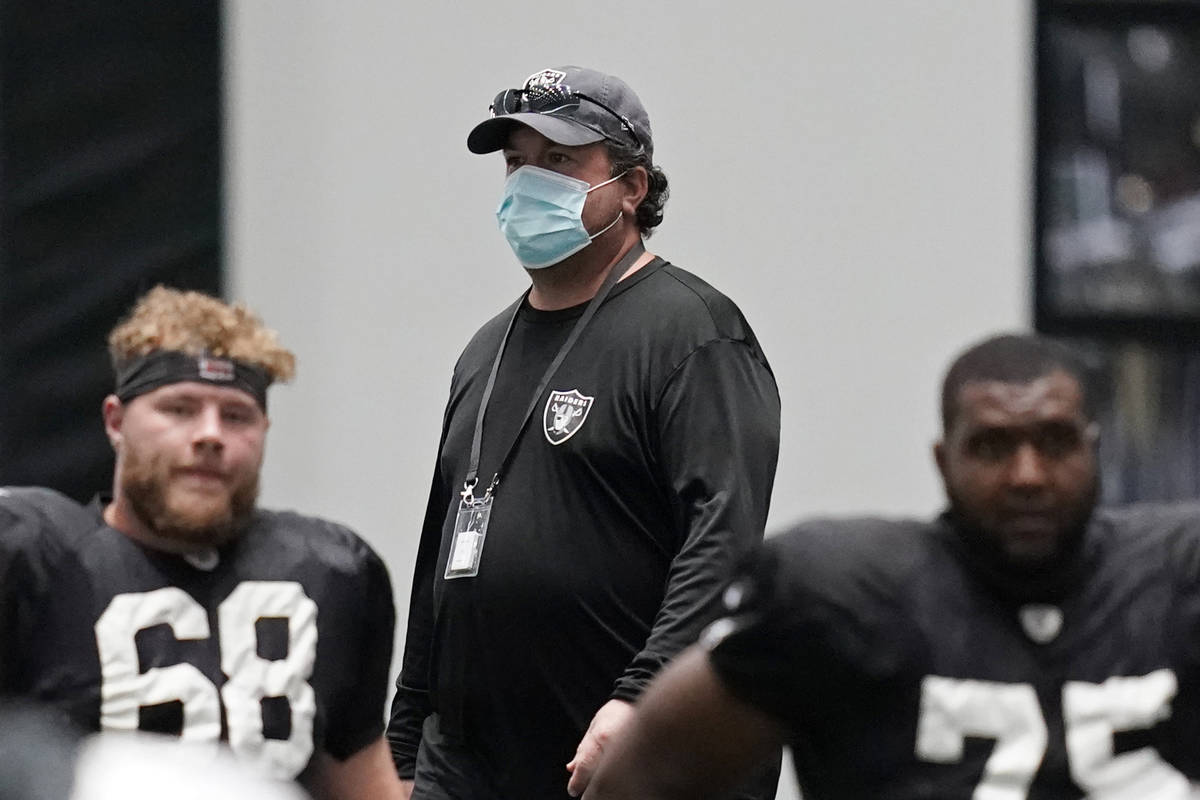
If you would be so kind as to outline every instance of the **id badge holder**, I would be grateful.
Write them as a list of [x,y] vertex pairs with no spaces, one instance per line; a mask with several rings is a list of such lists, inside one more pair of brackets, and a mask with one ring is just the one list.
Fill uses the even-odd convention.
[[475,577],[478,573],[493,500],[490,490],[483,498],[475,499],[469,492],[465,492],[457,514],[454,532],[444,578],[448,580],[458,578]]

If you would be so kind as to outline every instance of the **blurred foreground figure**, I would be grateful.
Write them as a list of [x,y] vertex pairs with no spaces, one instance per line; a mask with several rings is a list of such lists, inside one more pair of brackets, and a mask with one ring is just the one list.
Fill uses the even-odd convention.
[[239,800],[306,800],[309,796],[293,783],[274,781],[255,772],[224,751],[203,753],[193,748],[181,747],[164,737],[149,734],[133,735],[100,734],[82,742],[74,776],[75,789],[69,800]]
[[1037,337],[1004,336],[987,340],[964,353],[949,370],[942,390],[943,438],[934,449],[950,509],[932,522],[867,519],[809,522],[774,538],[724,593],[728,613],[646,691],[628,735],[616,742],[585,796],[591,800],[713,797],[780,741],[792,744],[805,799],[1001,798],[1190,798],[1200,758],[1200,507],[1188,506],[1096,510],[1096,437],[1081,371],[1068,351]]
[[150,734],[97,734],[85,738],[55,714],[23,704],[0,704],[0,800],[221,800],[303,800],[309,797],[295,783],[276,781],[258,774],[232,757],[229,752],[197,747],[181,747],[168,737]]
[[78,749],[78,733],[60,718],[25,703],[9,701],[0,702],[0,800],[69,800],[74,783],[71,765],[75,763]]
[[318,798],[388,797],[401,791],[382,732],[394,617],[389,580],[384,565],[368,545],[343,526],[293,513],[258,510],[255,504],[268,424],[265,401],[270,383],[291,378],[294,359],[251,312],[204,295],[155,288],[109,336],[117,388],[103,403],[104,426],[116,453],[113,493],[85,508],[47,489],[0,489],[0,693],[26,697],[66,715],[83,731],[149,731],[175,734],[186,742],[210,749],[225,740],[236,757],[274,779],[298,779]]

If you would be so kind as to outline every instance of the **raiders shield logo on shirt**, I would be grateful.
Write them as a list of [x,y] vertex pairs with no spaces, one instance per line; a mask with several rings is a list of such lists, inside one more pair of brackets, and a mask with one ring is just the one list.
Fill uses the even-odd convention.
[[561,444],[575,434],[583,424],[594,401],[594,397],[585,396],[574,389],[568,391],[551,391],[544,412],[544,430],[547,440],[553,445]]

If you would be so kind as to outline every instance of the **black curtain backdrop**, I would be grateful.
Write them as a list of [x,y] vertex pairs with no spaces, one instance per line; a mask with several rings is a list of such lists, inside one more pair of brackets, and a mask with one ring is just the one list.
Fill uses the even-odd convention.
[[221,93],[220,4],[215,0],[126,1],[0,0],[0,485],[44,484],[83,500],[110,486],[112,457],[100,419],[100,403],[113,386],[105,346],[106,334],[140,294],[159,283],[221,294]]

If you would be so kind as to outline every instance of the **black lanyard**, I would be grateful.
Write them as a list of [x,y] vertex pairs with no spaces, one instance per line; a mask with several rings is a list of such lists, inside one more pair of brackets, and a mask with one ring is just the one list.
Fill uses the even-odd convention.
[[[595,296],[590,301],[563,344],[541,378],[523,418],[485,494],[489,497],[499,484],[501,474],[505,469],[540,400],[542,393],[588,323],[618,281],[629,268],[646,251],[640,237],[632,248],[612,267]],[[462,494],[465,502],[473,502],[473,489],[478,481],[478,469],[481,450],[482,434],[485,415],[508,339],[523,303],[529,294],[527,290],[516,303],[493,363],[477,415],[472,442],[469,467]]]

